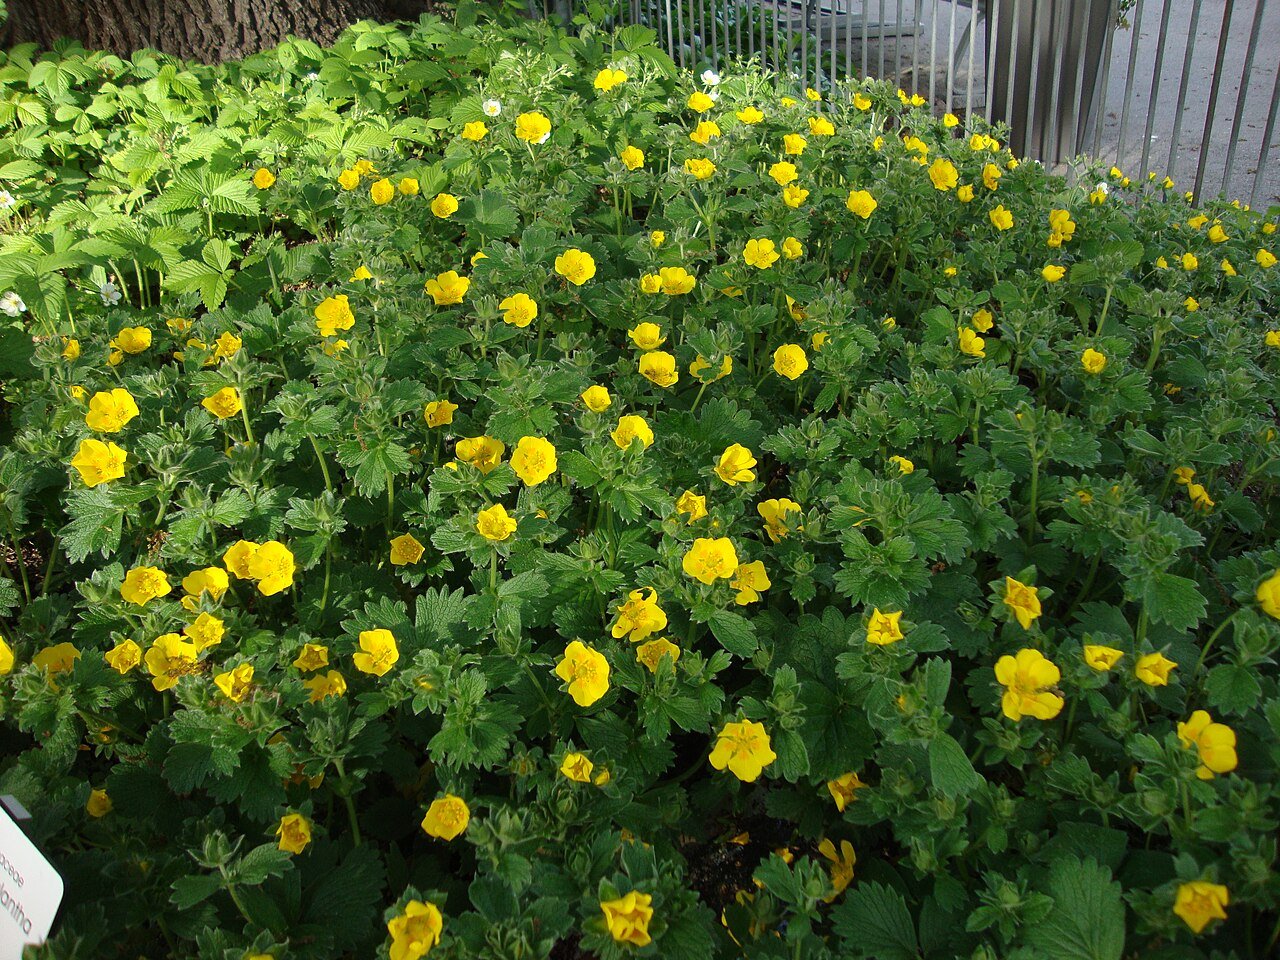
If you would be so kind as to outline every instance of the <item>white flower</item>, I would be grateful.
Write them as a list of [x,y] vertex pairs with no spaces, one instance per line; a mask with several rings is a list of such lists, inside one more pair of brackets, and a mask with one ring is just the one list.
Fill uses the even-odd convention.
[[100,285],[98,289],[98,293],[104,305],[112,306],[118,303],[121,299],[121,291],[114,282],[109,281]]
[[502,106],[499,100],[495,99],[486,99],[482,105],[482,111],[486,116],[491,118],[496,117],[501,113]]
[[318,73],[313,71],[306,74],[305,79],[308,81],[314,81],[319,79]]
[[1109,195],[1109,187],[1107,183],[1103,182],[1098,182],[1095,187],[1095,191],[1100,193],[1104,196]]
[[718,90],[713,89],[708,92],[709,97],[713,102],[718,101],[719,95]]
[[709,86],[717,86],[721,81],[721,76],[713,70],[708,69],[701,74],[701,79],[703,83]]
[[16,205],[16,200],[8,190],[0,190],[0,210],[7,210]]
[[0,311],[11,317],[16,317],[25,312],[27,308],[25,303],[17,293],[13,291],[9,291],[0,296]]

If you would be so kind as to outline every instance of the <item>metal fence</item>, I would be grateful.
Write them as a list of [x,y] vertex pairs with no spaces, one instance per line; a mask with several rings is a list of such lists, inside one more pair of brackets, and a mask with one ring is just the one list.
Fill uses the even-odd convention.
[[675,61],[686,69],[720,69],[736,58],[751,58],[821,89],[840,79],[868,76],[888,80],[927,99],[936,110],[1008,123],[1011,148],[1055,167],[1083,153],[1117,165],[1136,179],[1153,170],[1200,197],[1220,193],[1258,205],[1280,201],[1280,144],[1275,144],[1280,93],[1280,2],[1263,0],[752,0],[625,0],[621,18],[653,27]]

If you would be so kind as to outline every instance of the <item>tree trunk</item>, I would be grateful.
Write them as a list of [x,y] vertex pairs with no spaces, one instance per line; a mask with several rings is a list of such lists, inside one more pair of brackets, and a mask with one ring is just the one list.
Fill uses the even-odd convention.
[[240,57],[277,45],[290,34],[328,45],[347,25],[364,18],[383,20],[414,15],[429,4],[390,0],[7,0],[9,19],[0,26],[0,47],[33,41],[46,49],[62,36],[76,39],[89,49],[104,49],[126,56],[143,47],[174,55],[207,63]]

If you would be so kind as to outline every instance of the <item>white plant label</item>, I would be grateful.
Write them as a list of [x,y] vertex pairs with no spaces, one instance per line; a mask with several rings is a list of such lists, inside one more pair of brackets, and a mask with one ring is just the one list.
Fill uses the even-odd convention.
[[0,807],[0,960],[21,960],[23,949],[27,944],[42,944],[47,937],[64,894],[64,882],[60,875],[21,830],[6,810]]

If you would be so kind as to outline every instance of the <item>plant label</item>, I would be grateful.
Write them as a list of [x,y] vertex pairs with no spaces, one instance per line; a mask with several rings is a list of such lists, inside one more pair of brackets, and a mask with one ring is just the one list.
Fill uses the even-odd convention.
[[[24,833],[12,815],[8,803],[0,806],[0,960],[21,960],[25,945],[43,943],[49,933],[64,893],[64,880]],[[24,812],[19,805],[15,805],[19,814]]]

